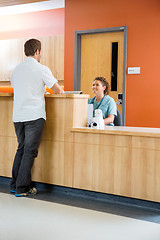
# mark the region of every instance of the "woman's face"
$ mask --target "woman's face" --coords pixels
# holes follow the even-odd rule
[[[93,82],[93,88],[92,86],[93,92],[95,95],[104,93],[104,91],[106,88],[106,86],[103,86],[101,82],[102,81],[96,80]]]

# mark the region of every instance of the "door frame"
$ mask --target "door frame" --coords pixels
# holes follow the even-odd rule
[[[120,27],[107,28],[97,29],[83,30],[79,31],[75,31],[75,38],[74,57],[74,90],[76,91],[80,91],[81,80],[80,75],[81,77],[81,36],[85,34],[105,33],[112,32],[124,32],[124,39],[123,58],[123,95],[122,114],[122,121],[123,127],[125,124],[125,119],[126,101],[126,71],[127,53],[127,26],[122,26]]]

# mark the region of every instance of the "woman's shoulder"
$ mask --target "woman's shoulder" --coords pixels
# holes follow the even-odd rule
[[[110,102],[115,103],[115,100],[111,97],[108,95],[107,94],[104,98],[105,102],[109,102],[108,103]]]
[[[95,97],[91,98],[88,99],[88,104],[93,104],[95,99]]]

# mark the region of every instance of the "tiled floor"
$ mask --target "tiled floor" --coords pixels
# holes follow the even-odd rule
[[[33,240],[31,239],[44,240],[129,240],[160,240],[160,225],[156,223],[134,219],[104,212],[75,207],[57,203],[44,201],[32,198],[17,198],[13,195],[5,193],[0,193],[0,240]]]

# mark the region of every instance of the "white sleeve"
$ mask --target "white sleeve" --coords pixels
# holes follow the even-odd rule
[[[11,82],[11,86],[14,87],[13,74],[13,73],[12,71],[10,82]]]
[[[56,78],[55,79],[51,71],[47,66],[43,66],[42,78],[44,82],[44,83],[47,87],[52,88],[55,83],[58,82]]]

